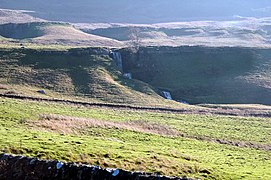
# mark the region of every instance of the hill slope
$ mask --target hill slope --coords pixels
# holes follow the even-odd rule
[[[137,32],[137,35],[140,41],[140,46],[193,46],[198,45],[216,47],[226,46],[235,47],[271,47],[270,43],[271,25],[271,18],[261,18],[257,19],[253,18],[241,18],[233,21],[202,21],[180,22],[169,23],[149,24],[117,24],[112,23],[108,24],[104,23],[89,24],[85,23],[81,23],[75,24],[75,27],[85,32],[126,42],[132,39],[131,36]]]
[[[184,47],[151,47],[147,48],[143,48],[135,55],[123,50],[124,71],[132,73],[133,77],[148,83],[157,88],[168,90],[172,93],[174,99],[187,101],[191,103],[237,103],[252,104],[256,103],[263,104],[271,104],[270,95],[271,97],[271,64],[270,49],[232,48]]]
[[[139,105],[150,105],[154,106],[165,105],[165,106],[174,104],[173,102],[169,103],[160,96],[148,85],[142,82],[135,80],[131,80],[123,78],[120,72],[115,65],[113,61],[108,55],[108,50],[100,48],[77,49],[63,50],[53,50],[13,49],[7,49],[9,48],[0,50],[0,82],[4,87],[1,89],[6,89],[3,93],[23,93],[24,95],[28,95],[29,91],[20,91],[17,85],[19,85],[28,88],[36,87],[41,89],[45,88],[63,95],[70,96],[82,96],[99,101],[115,103],[121,103]],[[10,92],[9,89],[12,85],[15,92]],[[9,87],[5,88],[6,84]]]
[[[80,46],[96,46],[117,47],[122,46],[122,42],[115,40],[107,38],[89,34],[83,32],[74,28],[73,26],[66,23],[46,22],[33,22],[31,23],[25,23],[21,24],[13,23],[4,24],[0,25],[0,35],[9,38],[20,40],[20,42],[25,42],[39,44],[46,44],[50,45],[57,44],[65,45]]]
[[[47,21],[39,18],[37,18],[32,16],[26,13],[29,13],[29,11],[17,10],[4,9],[0,9],[0,24],[13,23],[21,23],[38,22],[45,22]]]
[[[270,47],[271,18],[239,18],[233,21],[203,21],[181,22],[169,23],[147,24],[131,24],[109,23],[96,23],[92,24],[84,23],[76,23],[72,25],[67,23],[53,22],[46,22],[45,20],[33,17],[29,15],[25,11],[11,10],[6,10],[0,9],[0,35],[25,42],[29,42],[41,44],[57,44],[75,46],[95,46],[118,47],[122,47],[130,43],[131,37],[134,30],[138,31],[138,36],[141,46],[166,46],[201,45],[215,47],[227,46],[250,47]]]

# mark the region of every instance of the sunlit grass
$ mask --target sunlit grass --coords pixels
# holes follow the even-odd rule
[[[98,121],[122,123],[140,120],[149,123],[156,123],[162,125],[166,125],[180,132],[188,135],[207,136],[213,138],[222,138],[228,140],[240,140],[248,142],[255,142],[265,144],[270,144],[270,119],[258,118],[246,118],[214,116],[186,115],[159,113],[140,111],[106,109],[102,108],[90,108],[61,104],[37,102],[14,100],[1,98],[0,105],[0,148],[2,152],[21,154],[43,158],[87,163],[104,167],[122,168],[130,170],[136,170],[154,172],[174,176],[183,176],[212,179],[269,179],[271,176],[270,171],[267,170],[271,168],[271,151],[258,150],[251,148],[243,148],[203,141],[185,138],[179,136],[161,135],[153,133],[126,129],[121,127],[100,127],[88,126],[78,129],[76,133],[71,132],[63,133],[40,127],[35,125],[35,122],[41,122],[45,120],[41,115],[49,114],[64,117],[73,117],[89,119],[94,119]]]

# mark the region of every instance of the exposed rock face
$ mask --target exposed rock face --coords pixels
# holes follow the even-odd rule
[[[39,160],[35,158],[29,158],[21,156],[15,156],[4,154],[0,154],[0,180],[25,179],[29,180],[44,179],[49,179],[54,180],[58,179],[63,180],[88,180],[136,180],[179,180],[184,179],[189,180],[186,178],[174,178],[162,176],[154,175],[146,173],[140,172],[131,172],[123,170],[117,169],[103,169],[97,166],[81,165],[76,164],[72,163],[64,163],[57,161],[53,161]]]

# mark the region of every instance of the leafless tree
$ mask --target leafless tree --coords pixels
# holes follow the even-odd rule
[[[129,34],[128,38],[129,38],[128,46],[133,53],[137,53],[139,49],[142,42],[141,41],[141,36],[140,38],[141,33],[139,28],[137,27],[131,27],[129,30]]]

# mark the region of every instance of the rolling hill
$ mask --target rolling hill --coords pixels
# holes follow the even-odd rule
[[[271,92],[271,74],[270,49],[245,48],[231,47],[188,47],[153,47],[141,48],[138,53],[132,54],[128,51],[123,50],[124,71],[131,73],[133,77],[149,84],[158,89],[170,91],[175,100],[184,100],[193,103],[217,103],[240,104],[271,104],[270,96]]]
[[[219,47],[223,46],[228,47],[261,47],[270,48],[270,42],[271,22],[270,18],[241,18],[233,21],[203,21],[181,22],[168,23],[150,24],[141,24],[99,23],[94,24],[80,23],[74,24],[76,28],[80,29],[84,32],[114,39],[125,42],[129,44],[131,32],[137,29],[141,47],[142,46],[194,46],[199,45],[204,46]]]
[[[5,37],[14,39],[22,43],[30,43],[39,44],[56,45],[79,46],[114,47],[118,47],[123,46],[123,43],[116,40],[111,39],[94,35],[88,34],[76,29],[71,25],[66,23],[48,22],[32,22],[28,23],[12,23],[4,24],[0,25],[0,35]]]
[[[47,44],[75,46],[123,47],[131,44],[131,32],[134,30],[138,31],[138,36],[141,46],[195,46],[199,45],[203,46],[220,47],[246,47],[271,48],[270,42],[271,22],[270,18],[240,18],[230,21],[202,21],[182,22],[150,24],[96,23],[75,23],[71,24],[62,22],[52,22],[30,16],[24,11],[2,9],[0,12],[0,36],[11,38],[10,42],[16,42],[40,44]]]
[[[68,96],[80,96],[105,102],[140,105],[170,105],[161,96],[163,91],[169,91],[175,101],[185,101],[191,104],[263,104],[270,105],[271,83],[269,49],[242,48],[232,47],[233,48],[221,47],[214,48],[208,47],[142,47],[138,53],[133,53],[128,49],[121,49],[124,73],[132,73],[133,80],[126,79],[122,76],[121,72],[109,56],[109,52],[107,48],[83,48],[60,50],[54,49],[48,50],[44,49],[14,48],[1,48],[1,69],[0,73],[1,83],[13,86],[18,89],[15,85],[20,85],[34,87],[34,95],[38,88],[44,88]],[[172,102],[172,106],[180,106]],[[28,95],[27,92],[22,95]]]
[[[46,20],[34,17],[26,13],[30,11],[19,10],[1,9],[0,10],[0,24],[13,23],[21,23],[38,22],[46,22]],[[3,8],[2,6],[1,8]]]
[[[38,89],[45,89],[48,93],[47,97],[53,96],[54,97],[80,97],[88,99],[91,101],[97,101],[109,103],[113,103],[158,106],[181,106],[177,103],[169,102],[155,92],[155,90],[147,84],[137,80],[131,80],[124,78],[112,59],[108,56],[109,52],[107,48],[90,48],[62,50],[30,49],[26,48],[22,49],[18,48],[2,48],[0,59],[0,82],[2,86],[1,91],[3,93],[24,95],[31,96],[39,96]]]

